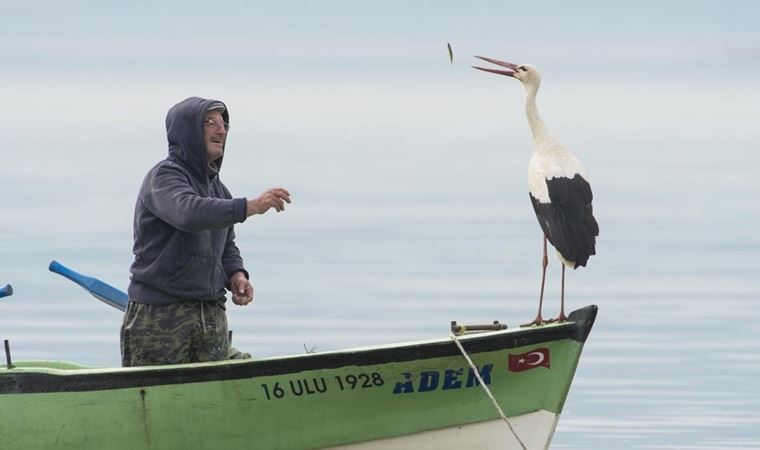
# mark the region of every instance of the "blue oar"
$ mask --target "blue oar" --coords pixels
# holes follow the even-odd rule
[[[126,310],[127,305],[129,301],[127,294],[95,278],[78,273],[53,260],[48,267],[51,272],[57,273],[74,282],[86,290],[96,298],[109,305],[122,311]]]
[[[5,286],[0,287],[0,298],[12,295],[13,294],[13,290],[11,285],[9,284],[3,285]]]

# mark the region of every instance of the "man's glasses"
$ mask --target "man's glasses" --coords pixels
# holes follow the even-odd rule
[[[206,128],[215,129],[222,128],[226,131],[229,130],[229,124],[220,120],[216,119],[208,119],[203,122]]]

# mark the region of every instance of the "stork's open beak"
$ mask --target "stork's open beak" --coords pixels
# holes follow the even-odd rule
[[[510,69],[511,70],[503,70],[486,68],[475,66],[471,66],[474,68],[479,70],[488,72],[507,76],[514,77],[517,70],[517,65],[507,62],[485,57],[475,55],[476,58]]]

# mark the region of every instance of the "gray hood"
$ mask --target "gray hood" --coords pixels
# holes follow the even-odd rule
[[[196,97],[190,97],[172,107],[168,112],[166,118],[166,127],[170,159],[180,162],[195,176],[204,181],[209,178],[207,155],[205,140],[205,132],[203,124],[203,115],[210,109],[220,106],[224,107],[222,115],[224,121],[229,123],[229,113],[225,104],[221,101]],[[213,162],[217,173],[221,168],[223,156]]]

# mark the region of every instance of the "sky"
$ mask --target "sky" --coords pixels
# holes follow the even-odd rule
[[[451,41],[460,62],[475,52],[506,54],[513,58],[527,58],[549,68],[576,63],[592,70],[609,70],[611,65],[623,70],[644,70],[654,64],[661,69],[713,69],[743,72],[757,67],[758,38],[755,26],[759,8],[753,1],[647,1],[632,3],[595,1],[559,2],[476,1],[465,4],[453,1],[325,2],[255,2],[233,1],[218,5],[195,1],[147,2],[46,2],[32,1],[3,4],[1,53],[6,74],[57,73],[73,75],[187,73],[217,76],[279,74],[286,70],[291,76],[352,74],[365,71],[407,78],[409,71],[422,72],[433,70],[430,64],[441,60],[433,49]]]
[[[231,128],[223,178],[235,195],[254,196],[271,186],[282,185],[294,192],[293,221],[263,218],[261,227],[300,227],[318,222],[322,209],[338,204],[377,207],[384,202],[400,202],[404,208],[440,202],[442,211],[469,197],[485,204],[525,204],[525,169],[531,143],[522,108],[522,89],[512,80],[471,70],[476,54],[538,66],[544,76],[538,104],[550,128],[582,159],[596,186],[614,196],[625,192],[632,210],[654,200],[652,192],[639,190],[642,177],[655,187],[671,183],[673,196],[697,196],[715,206],[724,193],[702,189],[702,180],[714,178],[749,199],[760,193],[755,179],[734,176],[734,168],[756,167],[760,111],[760,7],[755,1],[525,2],[505,1],[265,2],[29,1],[4,3],[0,20],[0,96],[7,106],[0,111],[6,168],[0,191],[4,212],[0,228],[7,264],[31,247],[26,236],[34,235],[33,249],[51,248],[48,260],[76,245],[87,251],[106,241],[121,251],[117,279],[125,280],[130,259],[132,204],[144,172],[165,154],[164,116],[171,105],[190,95],[223,99],[231,110]],[[461,198],[445,201],[433,193],[455,186]],[[619,204],[607,202],[609,215],[621,212]],[[712,217],[720,222],[734,211],[725,211]],[[243,237],[257,233],[245,227],[237,232]],[[453,47],[453,63],[448,60],[447,43]],[[650,174],[651,165],[669,168]],[[701,214],[683,206],[684,214]],[[521,217],[533,221],[528,208]]]

